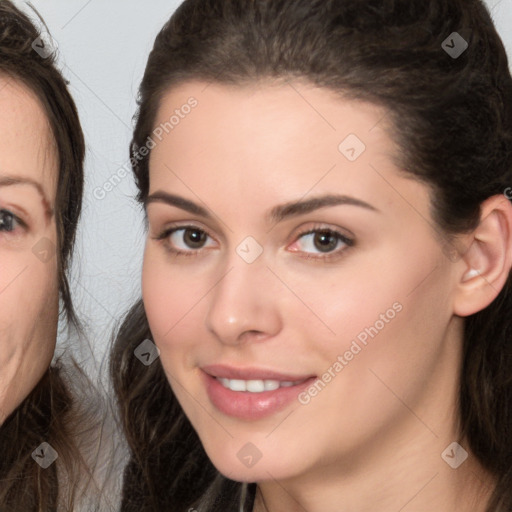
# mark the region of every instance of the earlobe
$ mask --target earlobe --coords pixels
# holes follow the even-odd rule
[[[487,307],[498,295],[507,281],[512,265],[512,204],[504,195],[495,195],[482,202],[479,225],[466,237],[468,247],[461,260],[457,262],[458,268],[458,281],[454,304],[454,313],[460,316],[469,316]]]

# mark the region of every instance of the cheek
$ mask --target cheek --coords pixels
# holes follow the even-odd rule
[[[324,321],[337,333],[329,338],[325,336],[311,350],[321,351],[325,362],[323,372],[339,362],[332,372],[337,375],[325,397],[345,396],[346,389],[354,390],[355,399],[345,398],[350,404],[355,416],[368,417],[372,414],[384,418],[398,403],[389,388],[402,397],[410,397],[410,404],[427,384],[433,371],[444,353],[445,338],[452,315],[450,304],[450,267],[443,263],[434,247],[429,252],[409,254],[412,264],[406,265],[401,258],[387,258],[379,268],[370,267],[353,278],[349,276],[345,279],[343,290],[330,289],[324,296],[318,295],[317,310],[325,312]]]
[[[2,251],[0,255],[2,262],[2,272],[0,278],[0,336],[1,351],[0,356],[0,367],[2,371],[0,378],[0,406],[4,417],[15,409],[33,388],[49,365],[53,354],[56,339],[58,316],[58,294],[57,271],[55,258],[44,263],[36,259],[33,254],[28,255],[12,254]]]
[[[305,347],[313,356],[320,355],[324,358],[335,360],[338,354],[350,349],[351,342],[359,336],[364,342],[366,329],[377,323],[377,328],[383,328],[382,322],[386,320],[385,326],[396,318],[396,310],[405,299],[408,281],[414,281],[414,277],[405,275],[403,271],[393,269],[391,264],[387,268],[377,267],[370,261],[355,257],[343,266],[305,271],[281,271],[283,279],[295,294],[284,288],[279,292],[282,297],[288,297],[281,312],[285,328],[291,329],[309,345]]]
[[[164,338],[166,333],[171,330],[177,319],[182,306],[183,301],[179,299],[183,291],[175,280],[169,278],[169,271],[155,258],[150,250],[146,249],[144,256],[142,275],[142,296],[147,317],[153,335],[156,341]]]
[[[186,339],[182,334],[187,333],[190,338],[190,329],[199,326],[197,322],[190,323],[190,318],[197,318],[201,299],[205,292],[205,280],[189,275],[189,271],[183,271],[177,267],[173,269],[157,251],[147,248],[144,255],[142,275],[142,295],[147,318],[155,343],[162,352],[162,360],[165,360],[165,355],[169,350],[178,348],[184,344],[176,341]]]
[[[46,323],[45,313],[53,310],[58,304],[58,288],[57,265],[56,256],[47,261],[40,261],[32,254],[28,255],[8,254],[1,252],[0,257],[2,264],[2,271],[0,275],[0,321],[3,326],[12,325],[21,330],[29,330],[37,327],[37,323]]]
[[[422,307],[435,297],[446,298],[447,286],[447,267],[435,241],[426,236],[413,245],[404,240],[380,246],[377,250],[355,257],[331,279],[325,279],[314,288],[309,285],[310,291],[306,289],[302,292],[309,295],[317,310],[325,312],[325,322],[333,326],[333,330],[353,334],[373,324],[397,302],[404,305],[411,303],[411,308]],[[439,305],[446,306],[443,300]]]
[[[289,324],[295,324],[298,332],[307,333],[303,338],[307,340],[307,349],[327,369],[337,361],[340,355],[352,366],[362,370],[351,374],[355,378],[365,380],[373,377],[368,370],[373,365],[383,368],[392,380],[408,374],[414,381],[414,372],[419,368],[428,369],[435,361],[445,331],[452,315],[450,304],[450,269],[434,241],[426,237],[424,246],[407,244],[390,246],[379,250],[379,254],[373,254],[350,261],[344,266],[326,273],[294,280],[294,290],[315,314],[311,314],[303,307],[302,311],[290,309],[287,318]],[[402,370],[405,363],[412,373]]]
[[[190,395],[199,396],[198,383],[188,371],[194,366],[194,356],[197,346],[201,344],[200,340],[204,339],[204,323],[201,317],[201,298],[207,291],[205,281],[189,275],[188,271],[184,272],[177,268],[172,268],[157,252],[147,248],[144,255],[142,274],[142,298],[153,341],[160,351],[160,361],[173,391],[188,417],[196,417],[195,401],[190,401]],[[203,354],[208,347],[201,346]]]

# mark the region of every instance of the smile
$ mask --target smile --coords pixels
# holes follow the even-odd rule
[[[304,381],[289,381],[267,380],[244,380],[238,379],[216,378],[226,389],[237,392],[242,392],[261,393],[265,391],[273,391],[280,388],[291,387],[299,384]]]
[[[305,374],[301,375],[260,368],[237,368],[232,366],[218,365],[202,366],[201,378],[205,390],[211,404],[218,411],[230,417],[248,421],[255,421],[275,414],[289,407],[296,406],[297,396],[315,380],[315,376]]]

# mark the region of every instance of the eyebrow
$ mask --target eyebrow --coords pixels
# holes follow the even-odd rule
[[[53,211],[43,189],[42,185],[38,182],[29,178],[25,178],[9,176],[0,176],[0,187],[12,186],[19,185],[28,185],[34,187],[37,191],[41,197],[43,204],[45,210],[48,217],[50,217],[53,215]]]
[[[269,223],[277,223],[289,218],[309,213],[321,208],[332,206],[345,205],[357,206],[372,211],[378,212],[378,209],[362,200],[346,195],[335,195],[331,194],[304,200],[300,200],[287,203],[273,207],[266,216]],[[161,191],[158,191],[148,196],[144,204],[146,208],[148,204],[156,202],[163,203],[180,208],[190,213],[210,219],[213,217],[206,209],[191,201],[180,196]]]

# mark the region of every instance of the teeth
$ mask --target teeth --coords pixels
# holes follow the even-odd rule
[[[298,381],[294,382],[290,381],[264,380],[242,380],[238,379],[216,378],[224,387],[233,391],[259,393],[265,391],[269,391],[276,390],[281,387],[290,387],[300,383],[303,381]]]
[[[234,391],[245,391],[246,389],[246,382],[243,380],[239,380],[233,379],[228,382],[228,386]]]
[[[280,386],[280,385],[279,381],[273,380],[265,380],[264,383],[264,387],[265,391],[270,391],[278,389]]]
[[[250,392],[257,393],[259,393],[265,390],[265,385],[264,381],[260,380],[248,380],[250,381],[246,381],[246,390]]]

